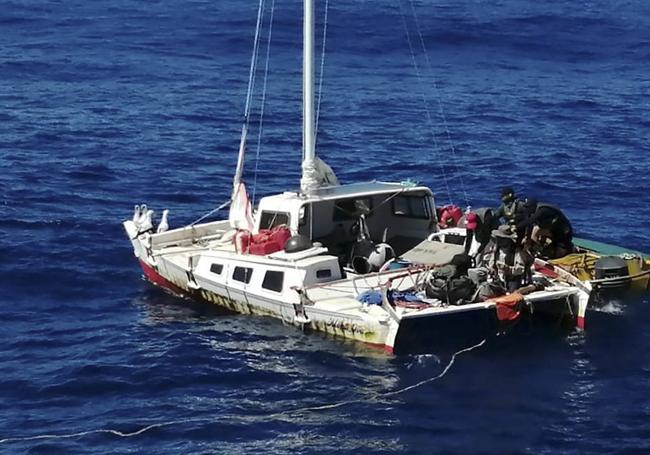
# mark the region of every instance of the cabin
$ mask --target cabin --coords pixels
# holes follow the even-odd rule
[[[228,301],[246,301],[245,293],[257,288],[258,298],[277,299],[287,302],[296,298],[295,288],[339,280],[351,273],[355,275],[376,271],[386,262],[382,259],[366,269],[354,266],[354,259],[366,260],[370,265],[370,257],[359,250],[360,245],[370,245],[365,252],[371,254],[377,244],[384,243],[391,247],[395,255],[399,256],[417,245],[437,230],[433,196],[428,188],[408,183],[370,182],[319,188],[308,194],[298,192],[286,192],[262,198],[256,211],[254,233],[280,226],[288,226],[293,234],[300,234],[307,241],[305,247],[295,250],[282,250],[263,255],[238,253],[234,240],[235,232],[227,220],[189,226],[143,237],[142,241],[138,240],[137,227],[130,221],[124,223],[133,243],[136,256],[146,259],[166,280],[183,289],[204,290],[213,295],[230,295]]]
[[[427,187],[414,185],[412,182],[400,183],[375,182],[370,182],[319,188],[307,195],[297,192],[287,192],[262,198],[257,209],[255,232],[264,229],[271,229],[277,226],[286,225],[294,232],[309,238],[313,242],[318,242],[328,249],[331,254],[344,258],[359,238],[360,223],[365,224],[365,230],[369,236],[369,240],[376,244],[384,242],[390,245],[398,256],[418,244],[436,229],[436,217],[432,192]]]

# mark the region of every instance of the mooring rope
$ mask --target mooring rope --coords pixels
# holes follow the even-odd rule
[[[70,439],[95,434],[109,434],[124,438],[137,436],[154,429],[173,425],[191,423],[207,423],[214,422],[214,418],[204,418],[182,419],[150,424],[143,427],[135,431],[127,432],[114,429],[97,429],[65,434],[46,434],[23,437],[11,437],[0,439],[0,444],[41,440],[64,439]],[[456,352],[451,356],[450,360],[441,373],[437,375],[414,384],[395,391],[381,394],[376,394],[375,398],[388,397],[395,396],[422,386],[428,383],[438,380],[447,374],[454,363],[458,355],[469,352],[482,346],[487,342],[486,338],[479,343]],[[364,399],[358,399],[354,400],[347,400],[326,405],[306,407],[264,415],[257,416],[257,418],[266,419],[273,417],[298,413],[320,411],[338,408],[348,404],[361,403],[368,401]],[[251,417],[242,417],[242,420],[251,420]],[[237,419],[234,415],[232,418]]]
[[[0,444],[14,442],[23,442],[36,440],[57,439],[67,439],[86,436],[92,434],[100,434],[104,433],[126,438],[140,435],[152,429],[176,424],[199,421],[197,420],[184,420],[172,421],[148,425],[138,430],[131,432],[124,432],[113,429],[99,429],[67,434],[46,434],[28,437],[20,437],[0,439]]]
[[[443,370],[442,372],[435,376],[395,391],[382,394],[377,394],[376,397],[386,397],[395,396],[437,380],[441,378],[447,374],[451,367],[455,362],[456,357],[461,354],[474,350],[484,345],[487,340],[483,339],[482,341],[474,345],[456,352],[452,356],[449,362]],[[341,402],[325,405],[308,407],[271,414],[269,417],[291,414],[308,411],[317,411],[337,408],[349,404],[362,403],[368,400],[356,399],[354,400],[346,400]]]

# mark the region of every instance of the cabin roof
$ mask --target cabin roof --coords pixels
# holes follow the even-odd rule
[[[393,193],[401,191],[410,193],[423,191],[428,194],[431,194],[430,189],[424,186],[420,186],[411,182],[395,183],[373,181],[318,188],[308,195],[303,195],[298,192],[287,192],[277,195],[269,196],[263,199],[277,199],[286,201],[295,200],[299,200],[301,203],[340,199],[352,197],[358,197],[367,196],[375,194],[382,194]]]

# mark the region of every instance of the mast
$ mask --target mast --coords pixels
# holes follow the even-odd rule
[[[303,153],[301,187],[301,192],[307,194],[318,187],[318,181],[316,167],[315,138],[314,93],[314,13],[313,0],[304,0],[303,35]]]

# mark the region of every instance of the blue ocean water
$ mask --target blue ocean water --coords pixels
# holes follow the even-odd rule
[[[584,334],[532,333],[463,353],[394,357],[334,338],[300,332],[273,319],[228,315],[173,297],[145,283],[120,224],[141,201],[159,211],[169,207],[172,227],[190,222],[227,199],[236,158],[258,2],[220,1],[121,0],[9,2],[0,7],[0,357],[0,453],[382,453],[647,453],[650,449],[650,300],[639,297],[622,314],[604,315],[602,324]],[[581,236],[650,251],[650,182],[650,3],[639,0],[552,0],[330,1],[318,147],[342,181],[415,179],[432,187],[441,203],[494,205],[502,185],[563,207]],[[258,79],[246,180],[258,196],[298,186],[301,132],[301,6],[299,1],[275,1],[268,84],[257,174],[254,167],[263,72]],[[323,2],[318,2],[318,34],[322,33]]]

